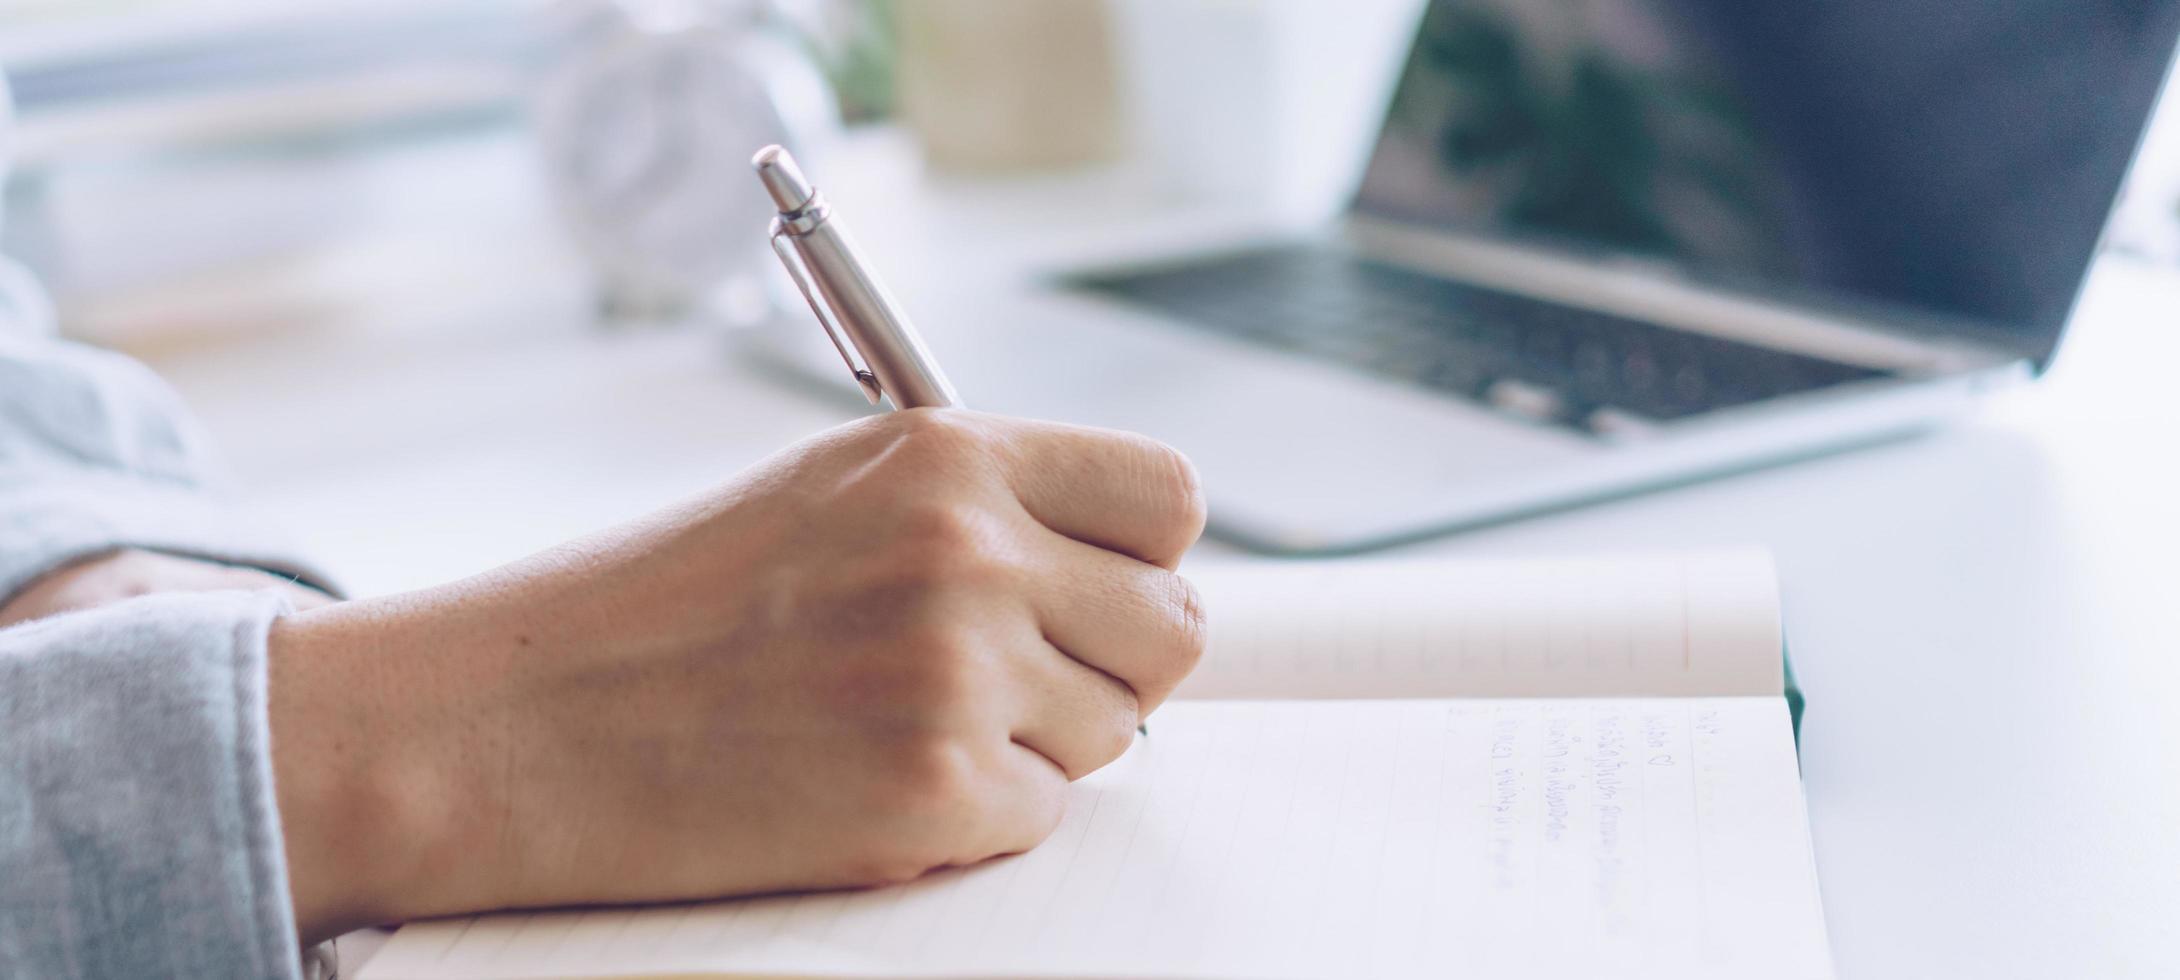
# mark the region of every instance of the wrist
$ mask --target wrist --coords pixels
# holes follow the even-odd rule
[[[430,661],[425,624],[374,604],[344,603],[276,619],[268,639],[269,705],[275,785],[298,932],[307,944],[361,926],[453,909],[454,900],[442,892],[452,881],[430,873],[452,836],[450,772],[440,748],[443,720],[457,715],[436,703],[442,692],[416,666]]]

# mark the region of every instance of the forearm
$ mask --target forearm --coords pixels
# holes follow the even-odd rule
[[[553,669],[575,658],[609,656],[621,601],[573,545],[460,581],[404,594],[332,604],[275,620],[267,638],[272,749],[293,907],[305,943],[367,925],[495,908],[660,898],[656,883],[619,878],[611,870],[539,875],[542,864],[564,865],[580,857],[540,840],[583,830],[559,824],[563,813],[517,802],[542,786],[582,793],[594,788],[564,772],[553,740],[585,738],[582,722],[559,718],[569,682]],[[723,833],[713,842],[720,848],[758,847]]]

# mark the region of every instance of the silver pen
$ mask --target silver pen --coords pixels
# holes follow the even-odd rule
[[[770,224],[770,243],[870,402],[877,405],[883,395],[898,409],[921,407],[961,407],[960,400],[899,305],[859,257],[823,197],[806,178],[785,148],[772,144],[755,153],[751,164],[780,212]],[[1147,736],[1147,725],[1138,724],[1138,732]]]
[[[870,402],[876,406],[884,396],[898,409],[922,407],[959,407],[962,403],[902,309],[859,256],[823,196],[811,184],[785,149],[774,144],[757,151],[751,165],[780,212],[770,225],[770,243]]]

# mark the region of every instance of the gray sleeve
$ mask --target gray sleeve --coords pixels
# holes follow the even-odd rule
[[[0,255],[0,604],[42,575],[71,562],[123,547],[138,547],[263,568],[308,579],[320,589],[327,584],[288,553],[285,543],[239,509],[208,443],[171,391],[146,369],[125,357],[57,339],[53,305],[24,267]],[[0,184],[6,176],[12,106],[4,74],[0,76]]]
[[[0,630],[0,977],[294,977],[299,965],[271,775],[266,715],[265,641],[271,619],[286,609],[275,593],[155,595]],[[17,268],[0,257],[0,603],[54,568],[118,548],[139,547],[259,567],[323,583],[240,506],[203,438],[171,392],[144,368],[120,356],[54,339],[42,297]]]
[[[0,543],[0,603],[47,572],[77,560],[123,547],[145,548],[258,567],[307,579],[323,588],[323,580],[288,551],[285,541],[241,508],[215,456],[172,392],[145,368],[119,355],[0,326]]]
[[[55,978],[150,977],[293,978],[299,962],[271,776],[266,699],[265,638],[270,619],[286,610],[276,592],[151,595],[91,611],[58,616],[0,631],[0,926],[0,975]]]

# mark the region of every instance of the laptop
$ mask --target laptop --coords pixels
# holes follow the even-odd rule
[[[1204,477],[1213,534],[1269,552],[1348,552],[1864,445],[1922,430],[1973,405],[1981,392],[2032,377],[2050,363],[2180,41],[2180,1],[2044,0],[1964,7],[1946,0],[1854,0],[1814,5],[1715,0],[1429,0],[1352,202],[1329,228],[1153,249],[959,307],[917,308],[919,326],[974,408],[1141,430],[1187,451]],[[822,352],[800,362],[832,381],[840,364]]]

